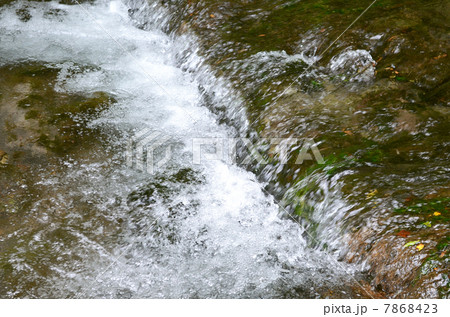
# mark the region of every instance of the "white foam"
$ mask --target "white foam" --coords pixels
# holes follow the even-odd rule
[[[347,49],[341,53],[337,56],[333,57],[329,64],[329,68],[335,73],[340,75],[352,82],[367,82],[373,80],[375,77],[375,68],[376,64],[371,55],[368,51],[359,49],[355,50]]]
[[[205,180],[202,184],[172,185],[176,189],[167,202],[157,197],[158,204],[131,208],[125,201],[133,190],[145,187],[152,180],[151,176],[132,170],[125,166],[113,167],[110,158],[102,163],[67,162],[63,173],[42,180],[42,186],[53,201],[38,201],[33,208],[41,213],[39,217],[47,226],[43,232],[50,232],[59,224],[72,238],[71,244],[50,240],[50,251],[43,246],[42,238],[31,241],[28,249],[43,253],[41,264],[51,267],[45,277],[25,263],[26,251],[17,249],[10,262],[28,278],[40,280],[40,286],[33,290],[31,296],[120,297],[237,297],[278,296],[276,288],[289,288],[315,278],[320,285],[320,277],[313,275],[323,259],[314,259],[305,246],[301,228],[294,222],[280,219],[278,207],[270,196],[265,194],[253,174],[220,161],[210,161],[195,168]],[[173,171],[187,163],[183,155],[189,152],[191,138],[211,136],[224,138],[232,134],[232,129],[216,124],[216,117],[200,104],[199,81],[176,68],[177,43],[157,29],[144,31],[136,28],[128,18],[127,7],[118,1],[68,6],[55,3],[27,3],[32,17],[28,22],[21,22],[14,11],[24,4],[16,3],[2,9],[0,16],[0,64],[24,61],[42,61],[61,69],[55,89],[66,92],[82,92],[105,91],[116,96],[119,105],[93,124],[109,123],[119,130],[148,128],[160,131],[182,144]],[[198,69],[200,58],[192,53],[186,64]],[[54,224],[56,214],[61,214],[61,210],[68,211],[65,223]],[[59,17],[47,17],[48,9],[59,9],[66,12]],[[86,219],[81,212],[80,205],[88,206],[93,214]],[[109,229],[121,217],[126,225]],[[176,217],[171,217],[171,209],[181,206]],[[176,242],[171,241],[170,235],[176,235]],[[286,280],[286,272],[292,273]]]

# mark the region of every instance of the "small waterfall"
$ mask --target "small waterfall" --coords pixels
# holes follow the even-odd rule
[[[335,255],[330,256],[320,248],[308,246],[308,236],[297,222],[287,217],[280,217],[283,211],[274,198],[263,189],[265,185],[255,174],[241,166],[220,160],[204,160],[199,164],[192,164],[193,150],[192,140],[199,138],[226,139],[252,135],[243,101],[227,80],[216,76],[199,55],[193,34],[167,34],[168,13],[155,4],[144,1],[100,1],[70,6],[52,2],[25,4],[30,16],[26,22],[16,14],[25,5],[20,1],[0,8],[0,66],[34,62],[58,72],[56,81],[48,84],[59,94],[87,94],[100,91],[114,97],[115,103],[98,117],[89,121],[89,127],[106,136],[102,143],[74,155],[62,157],[49,165],[35,165],[36,192],[23,214],[29,222],[1,240],[5,251],[0,256],[0,264],[11,269],[0,291],[0,297],[210,298],[321,297],[331,288],[350,293],[348,272],[354,274],[357,268],[346,264],[336,265]],[[163,147],[172,149],[171,160],[152,175],[127,166],[125,159],[127,142],[140,131],[150,131],[164,137]],[[328,226],[340,216],[329,212],[346,206],[330,192],[314,217],[328,216],[328,223],[315,219],[319,226]],[[317,180],[323,191],[327,191],[329,186]],[[316,232],[328,232],[322,228]]]

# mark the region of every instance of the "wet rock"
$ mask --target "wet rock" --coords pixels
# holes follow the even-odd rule
[[[171,198],[173,194],[184,189],[186,185],[195,186],[204,182],[202,175],[197,171],[190,168],[183,168],[168,176],[157,176],[154,181],[129,194],[127,203],[130,205],[139,206],[149,206],[155,203],[159,200],[161,200],[166,204],[171,204]]]
[[[313,234],[319,225],[318,205],[327,203],[322,183],[339,184],[340,191],[352,208],[342,215],[338,223],[344,230],[349,249],[344,257],[349,261],[368,264],[372,289],[381,291],[388,297],[448,297],[449,279],[445,251],[443,258],[435,259],[443,252],[441,242],[449,231],[449,222],[429,217],[430,208],[441,208],[432,202],[423,200],[444,198],[449,186],[447,165],[450,158],[450,128],[448,85],[447,19],[441,4],[426,4],[420,1],[379,1],[318,60],[313,60],[337,38],[365,7],[349,3],[326,1],[231,1],[188,1],[162,4],[175,12],[167,30],[185,32],[191,30],[198,35],[206,58],[220,76],[226,76],[243,97],[252,129],[263,137],[315,138],[326,161],[322,166],[311,161],[300,167],[291,162],[282,166],[272,159],[272,165],[255,172],[271,184],[266,187],[278,198],[286,198],[287,190],[291,199],[286,208],[296,214]],[[412,232],[410,237],[424,242],[423,250],[402,248],[406,240],[396,235],[401,229]],[[304,74],[305,66],[313,61],[317,63]],[[301,185],[317,175],[317,182]],[[292,148],[290,154],[295,157],[300,149]],[[448,211],[446,206],[440,213],[446,219]],[[419,205],[430,206],[418,213]],[[409,207],[403,214],[393,211]],[[292,67],[294,58],[300,62]],[[377,195],[367,197],[376,190]]]
[[[0,164],[5,165],[8,163],[8,157],[7,153],[1,150],[0,151]]]
[[[406,110],[399,110],[399,115],[396,120],[397,125],[396,126],[396,130],[399,132],[403,131],[414,132],[417,130],[417,126],[418,120],[417,116]]]
[[[17,8],[16,13],[20,21],[24,22],[28,22],[32,17],[32,16],[28,8],[26,7],[22,7],[24,8],[18,9]]]
[[[76,5],[86,3],[92,3],[96,0],[76,0],[78,1],[72,0],[59,0],[59,3],[69,5]]]
[[[7,153],[0,150],[0,164],[4,165],[8,164],[8,154],[5,154]]]
[[[83,143],[84,148],[91,141],[95,140],[98,136],[91,130],[86,127],[88,122],[92,121],[103,111],[115,103],[115,99],[103,92],[97,92],[84,95],[80,94],[70,94],[57,92],[54,88],[59,70],[58,68],[40,64],[32,63],[18,66],[3,66],[0,70],[4,77],[0,81],[0,90],[4,97],[0,101],[0,109],[2,113],[0,120],[3,131],[0,141],[0,145],[11,153],[13,158],[18,162],[23,162],[35,159],[45,159],[52,155],[65,155],[72,152]]]
[[[291,188],[293,198],[287,206],[319,241],[312,246],[321,247],[331,243],[333,238],[349,243],[341,256],[349,262],[366,263],[368,274],[363,283],[370,292],[391,297],[448,297],[448,204],[440,202],[449,190],[448,167],[449,155],[448,68],[446,3],[425,3],[421,1],[378,1],[373,8],[332,46],[320,60],[315,60],[365,8],[361,3],[329,1],[277,1],[162,1],[162,5],[174,9],[174,14],[166,29],[185,33],[190,29],[199,36],[202,47],[201,52],[219,75],[228,77],[243,97],[252,129],[264,137],[311,137],[318,142],[326,163],[322,165],[311,162],[299,167],[292,163],[282,166],[274,159],[268,167],[257,172],[269,183],[267,188],[279,199]],[[73,154],[96,142],[96,134],[86,128],[86,123],[115,101],[102,91],[94,95],[60,94],[47,86],[54,82],[59,68],[35,64],[21,67],[9,66],[0,68],[0,100],[1,122],[0,147],[10,154],[10,162],[31,162],[39,157]],[[18,164],[2,166],[1,206],[8,205],[13,212],[23,210],[28,202],[20,197],[23,171]],[[331,206],[330,210],[340,212],[331,224],[333,235],[329,238],[321,232],[320,224],[327,218],[319,206],[326,206],[335,187],[351,209],[342,211]],[[150,206],[158,198],[170,203],[170,192],[149,184],[130,194],[129,203]],[[172,185],[191,183],[190,171],[162,181]],[[170,205],[171,218],[155,227],[164,228],[185,209],[183,204]],[[30,10],[18,9],[18,17],[23,23],[32,18]],[[169,228],[167,238],[170,243],[177,243],[176,231]],[[423,249],[403,246],[412,240],[422,241]],[[135,216],[134,229],[139,230],[139,217],[150,217],[143,213]],[[10,267],[2,264],[4,277],[11,275]],[[57,18],[63,12],[48,12],[47,18]],[[66,233],[56,231],[52,238],[61,239]],[[317,63],[305,74],[301,74],[313,60]],[[299,150],[292,148],[291,155],[296,156]],[[292,297],[303,293],[294,290]],[[289,87],[287,94],[280,96]]]

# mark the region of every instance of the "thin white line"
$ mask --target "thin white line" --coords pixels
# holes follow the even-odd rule
[[[318,61],[322,58],[325,53],[348,31],[363,15],[374,5],[377,0],[374,0],[346,29],[320,54],[318,56],[318,58],[313,61],[294,81],[279,95],[271,102],[273,103],[282,97],[301,77],[305,73]],[[327,256],[338,264],[344,271],[346,273],[373,299],[374,297],[356,280],[354,276],[346,271],[344,267],[331,256],[328,252],[324,250],[324,252]],[[315,241],[321,243],[311,235],[288,211],[274,198],[275,201],[283,211],[303,229],[307,234],[309,236]],[[266,193],[270,195],[263,187],[261,187]],[[257,117],[257,121],[258,120],[262,114]]]
[[[317,58],[304,70],[283,92],[270,102],[274,103],[275,102],[279,99],[301,78],[302,74],[303,75],[318,61],[322,58],[325,53],[343,36],[344,32],[345,33],[367,12],[375,3],[378,0],[374,0],[353,22],[328,46],[322,53],[318,55],[318,58]],[[262,114],[261,113],[256,120],[260,118]]]
[[[277,101],[280,98],[300,79],[302,75],[310,69],[317,61],[321,59],[326,52],[351,28],[370,8],[374,5],[377,0],[374,0],[346,29],[320,54],[319,54],[318,58],[313,61],[291,84],[279,95],[271,102]],[[361,288],[363,290],[373,299],[374,298],[356,279],[353,275],[346,271],[345,267],[340,263],[325,250],[323,252],[331,259],[336,262],[337,265],[340,266],[342,270],[350,276]],[[319,243],[321,243],[311,235],[286,209],[274,198],[275,201],[284,212],[304,230],[310,238]],[[266,190],[262,187],[263,191],[270,195]],[[261,115],[259,115],[258,120],[259,118]]]
[[[342,36],[345,33],[359,20],[362,16],[363,15],[374,5],[377,0],[374,0],[356,19],[335,39],[319,56],[319,59],[332,47]],[[314,62],[313,63],[314,65]]]
[[[316,61],[320,60],[323,56],[342,36],[355,23],[359,20],[361,16],[365,14],[373,5],[378,0],[374,0],[343,32],[319,55],[319,58],[314,61],[276,98],[272,101],[274,102],[284,95],[288,89],[308,70],[316,63]],[[92,19],[117,45],[121,47],[123,51],[129,55],[135,60],[138,60],[118,42],[104,27],[97,23],[92,15],[77,0],[74,0]],[[353,275],[347,272],[343,265],[336,261],[336,259],[330,255],[326,250],[322,251],[339,266],[346,273],[372,298],[374,298],[356,279]],[[320,242],[311,235],[284,207],[274,198],[279,207],[294,221],[304,230],[310,238],[320,243]],[[115,258],[105,270],[96,276],[95,281],[105,273],[127,252],[132,245],[130,244],[119,256]],[[169,94],[153,77],[148,74],[142,66],[138,63],[139,66],[146,75],[156,83],[169,97],[169,98],[173,99]],[[194,122],[194,126],[197,121],[188,113],[186,112],[189,116]],[[263,191],[270,195],[265,189],[261,187]]]

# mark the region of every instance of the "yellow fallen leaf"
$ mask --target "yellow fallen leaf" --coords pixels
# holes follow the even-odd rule
[[[399,36],[395,35],[393,36],[388,39],[388,42],[390,42]]]
[[[353,135],[352,131],[348,130],[343,130],[343,132],[347,135]]]
[[[411,241],[407,243],[403,246],[404,248],[415,245],[419,243],[419,241]]]
[[[438,56],[432,58],[436,60],[447,57],[447,54],[443,53],[445,54],[438,55],[440,56]]]
[[[375,196],[378,192],[378,190],[376,189],[372,191],[367,194],[366,195],[366,199],[369,199]]]
[[[416,247],[418,251],[420,251],[424,248],[424,244],[418,244]]]
[[[440,216],[441,214],[441,213],[436,211],[436,212],[433,213],[434,216]]]

